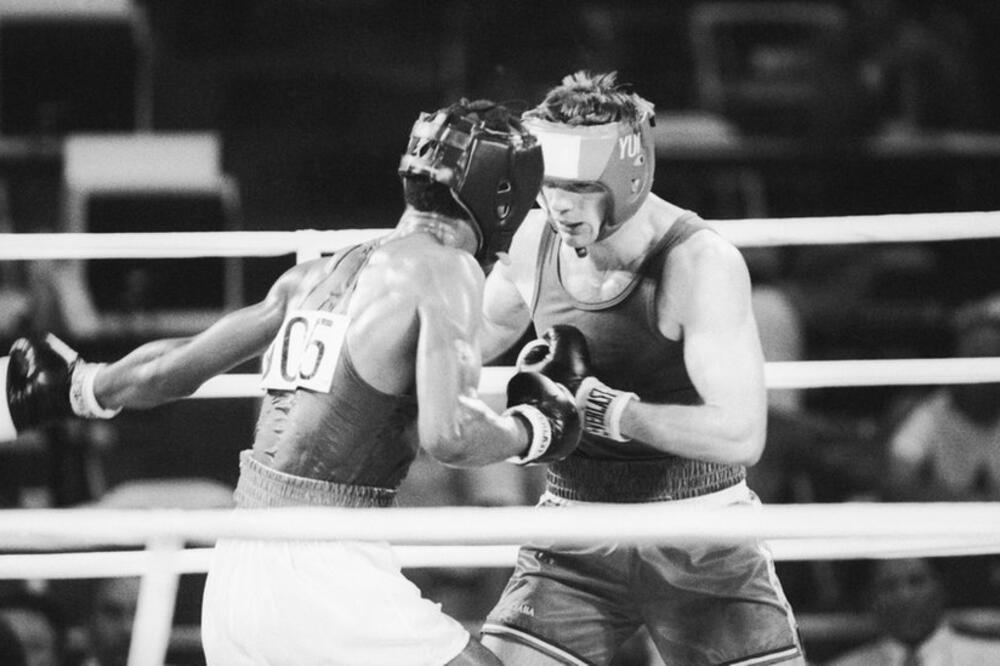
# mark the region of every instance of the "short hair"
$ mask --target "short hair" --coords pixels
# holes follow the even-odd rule
[[[449,187],[421,175],[403,175],[404,202],[418,211],[435,213],[459,219],[471,220],[469,213],[454,197]],[[506,106],[486,99],[471,101],[464,98],[438,111],[447,114],[448,120],[465,118],[477,123],[482,123],[488,129],[505,133],[525,133],[518,114]]]
[[[523,115],[557,123],[577,126],[596,125],[617,122],[623,122],[635,127],[654,113],[654,105],[631,90],[629,85],[617,83],[617,71],[593,74],[584,69],[563,78],[561,84],[550,89],[541,103]]]

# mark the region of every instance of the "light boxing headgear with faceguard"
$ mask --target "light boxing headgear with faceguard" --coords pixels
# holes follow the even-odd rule
[[[611,234],[636,213],[651,191],[655,164],[654,144],[652,134],[653,114],[645,113],[635,122],[621,121],[589,125],[571,125],[549,121],[533,117],[525,117],[523,123],[539,140],[544,154],[545,178],[557,181],[579,181],[596,183],[607,192],[609,199],[608,211],[597,240],[602,240]]]
[[[542,150],[533,136],[518,126],[502,131],[489,128],[478,114],[458,115],[442,110],[435,113],[423,113],[413,126],[407,151],[402,157],[399,168],[399,176],[421,176],[448,187],[455,200],[471,217],[478,239],[477,257],[481,262],[491,260],[497,252],[507,252],[513,235],[534,203],[541,185],[544,170]]]

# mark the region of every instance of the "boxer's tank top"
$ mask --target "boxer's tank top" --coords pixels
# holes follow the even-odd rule
[[[268,388],[258,423],[253,458],[285,474],[335,483],[389,489],[399,486],[416,454],[416,438],[411,434],[418,410],[413,390],[401,395],[386,394],[372,387],[357,373],[347,345],[343,344],[323,383],[321,390],[309,383],[285,389]],[[318,317],[321,325],[323,312],[330,311],[352,294],[357,276],[366,264],[375,244],[367,243],[348,250],[336,258],[330,274],[338,274],[341,297],[324,302],[317,312],[301,314],[303,318]],[[295,312],[289,314],[274,344],[278,346],[274,354],[281,354],[282,336]]]
[[[698,404],[701,400],[688,375],[683,358],[683,340],[673,340],[661,335],[657,324],[656,297],[668,252],[698,231],[709,227],[690,211],[681,216],[646,256],[633,279],[620,294],[606,301],[595,303],[577,301],[562,285],[559,267],[560,238],[548,225],[540,241],[532,308],[534,325],[539,334],[557,323],[576,326],[588,340],[593,374],[612,388],[634,392],[649,403]],[[698,461],[667,454],[637,440],[623,444],[586,432],[576,452],[566,459],[549,465],[548,490],[560,497],[586,501],[646,501],[692,497],[730,486],[746,477],[743,467]]]

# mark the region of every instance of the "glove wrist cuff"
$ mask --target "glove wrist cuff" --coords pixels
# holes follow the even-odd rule
[[[530,464],[545,454],[549,449],[552,443],[552,430],[550,421],[539,409],[531,405],[519,404],[506,409],[501,415],[506,416],[521,417],[527,424],[531,440],[527,450],[523,455],[510,457],[507,461],[515,464],[524,465]]]
[[[122,408],[111,409],[101,406],[94,392],[94,384],[97,373],[107,364],[101,363],[90,363],[79,361],[73,367],[70,386],[70,404],[75,415],[83,418],[94,419],[109,419],[120,413]]]
[[[584,429],[589,433],[618,441],[629,441],[621,434],[620,421],[625,408],[631,400],[639,400],[638,395],[634,393],[612,389],[592,375],[582,380],[575,397],[578,408],[582,416]]]

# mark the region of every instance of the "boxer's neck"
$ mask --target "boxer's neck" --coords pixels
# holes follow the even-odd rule
[[[472,235],[462,233],[465,227],[460,225],[460,221],[448,216],[433,212],[419,211],[410,209],[404,213],[397,227],[397,233],[393,236],[401,236],[416,233],[427,233],[434,237],[443,244],[452,247],[461,247],[469,245],[469,239],[465,238]]]

